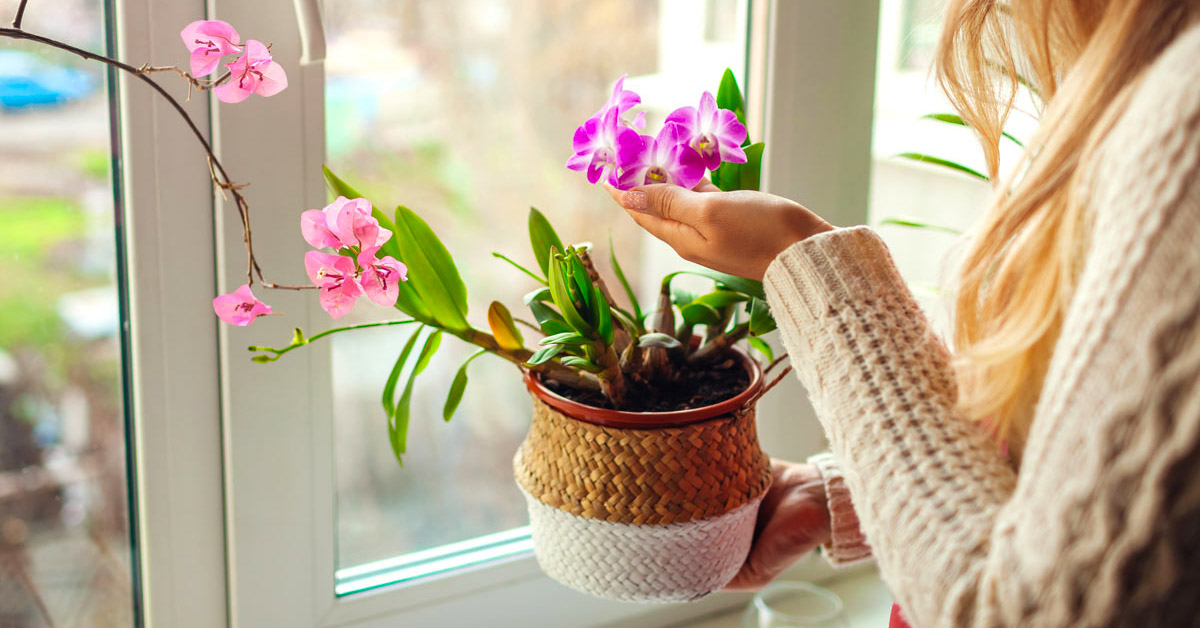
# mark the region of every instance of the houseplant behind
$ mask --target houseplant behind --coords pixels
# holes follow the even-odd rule
[[[755,401],[767,389],[759,363],[736,344],[745,341],[770,360],[772,350],[758,336],[773,329],[761,283],[704,269],[674,272],[663,278],[654,309],[644,312],[615,255],[608,259],[628,305],[622,306],[595,268],[592,245],[565,245],[543,214],[532,208],[527,219],[534,263],[527,267],[496,253],[531,278],[535,288],[523,297],[534,322],[523,323],[541,338],[527,343],[508,307],[494,300],[487,311],[488,330],[475,329],[467,320],[466,290],[452,256],[420,216],[403,206],[390,217],[326,168],[326,179],[337,200],[326,208],[304,212],[301,221],[305,239],[317,249],[306,254],[306,266],[325,309],[336,319],[349,310],[360,295],[395,307],[410,318],[386,323],[418,326],[399,356],[382,393],[390,443],[399,461],[405,452],[413,383],[448,334],[480,348],[461,366],[450,386],[443,415],[449,421],[464,393],[470,361],[487,352],[518,365],[534,401],[534,422],[514,461],[517,482],[527,499],[536,554],[546,573],[568,585],[596,595],[629,600],[689,600],[719,589],[736,573],[750,547],[758,505],[770,482],[769,460],[759,447],[754,422]],[[608,103],[575,132],[575,153],[567,166],[622,189],[653,182],[695,186],[709,170],[714,183],[724,189],[757,188],[763,144],[750,144],[742,120],[742,100],[732,73],[727,72],[716,97],[705,92],[699,107],[675,110],[657,136],[640,135],[641,121],[622,118],[639,100],[619,80]],[[253,347],[256,362],[270,362],[316,338],[297,330],[291,344],[283,348]],[[672,285],[680,274],[700,275],[714,281],[712,291],[697,296]],[[251,312],[254,299],[236,306]]]

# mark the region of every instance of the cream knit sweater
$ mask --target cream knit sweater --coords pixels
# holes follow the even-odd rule
[[[948,626],[1200,626],[1200,28],[1191,28],[1155,62],[1103,146],[1090,183],[1094,215],[1090,248],[1051,363],[1018,473],[979,426],[954,414],[955,384],[944,345],[934,335],[879,238],[866,227],[840,229],[796,243],[774,260],[764,276],[768,298],[801,381],[806,387],[831,444],[832,457],[822,460],[834,516],[833,558],[855,559],[868,553],[856,529],[860,524],[885,580],[911,623],[918,628]]]

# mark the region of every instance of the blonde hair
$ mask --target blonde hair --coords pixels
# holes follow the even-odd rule
[[[1088,237],[1090,214],[1082,179],[1100,140],[1120,114],[1143,69],[1200,13],[1195,0],[950,0],[937,55],[937,75],[942,88],[981,142],[996,194],[966,253],[957,286],[954,333],[960,409],[967,417],[986,421],[1019,455],[1079,271]],[[1020,84],[1024,82],[1041,106],[1039,129],[1027,144],[1022,163],[1006,181],[999,178],[999,144]]]

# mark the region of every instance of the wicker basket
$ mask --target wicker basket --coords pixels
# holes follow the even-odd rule
[[[698,599],[722,587],[737,573],[751,546],[758,507],[771,479],[769,459],[759,446],[754,419],[754,405],[763,383],[758,364],[740,351],[739,356],[751,376],[751,385],[740,395],[712,406],[670,413],[627,413],[584,406],[551,392],[530,374],[525,380],[534,398],[534,417],[530,431],[514,459],[516,481],[527,499],[535,552],[544,572],[571,588],[606,598],[636,601],[681,601]]]

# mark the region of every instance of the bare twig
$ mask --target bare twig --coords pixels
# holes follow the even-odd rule
[[[21,0],[13,28],[0,28],[0,37],[31,41],[69,52],[85,59],[98,61],[129,74],[143,81],[168,102],[184,121],[207,155],[211,177],[214,185],[220,190],[229,192],[242,223],[243,229],[243,238],[247,251],[247,283],[253,285],[256,276],[265,288],[296,290],[316,289],[316,286],[278,284],[266,280],[256,260],[253,250],[248,203],[239,190],[245,186],[234,183],[215,154],[208,140],[177,99],[172,96],[157,82],[149,77],[149,71],[140,69],[112,58],[97,54],[54,39],[21,30],[19,26],[23,11],[27,0]]]
[[[14,19],[12,23],[12,28],[16,29],[20,29],[27,3],[28,0],[21,0],[16,11]]]
[[[768,365],[764,371],[764,375],[769,375],[774,368],[784,360],[790,356],[786,354],[781,355],[774,360]]]

